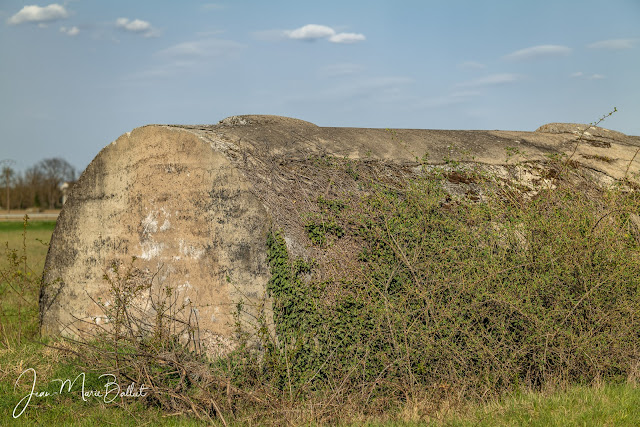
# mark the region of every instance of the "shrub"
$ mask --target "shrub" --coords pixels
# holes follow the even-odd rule
[[[359,241],[362,249],[357,263],[341,270],[342,274],[320,282],[306,279],[314,269],[306,262],[289,259],[282,236],[277,231],[269,237],[269,259],[273,276],[269,288],[274,299],[274,318],[280,342],[267,345],[271,374],[280,376],[273,387],[299,397],[332,394],[334,405],[357,401],[372,410],[425,398],[485,398],[523,387],[534,389],[561,384],[588,382],[604,378],[613,382],[628,378],[638,357],[640,321],[640,235],[630,218],[640,212],[640,197],[622,188],[579,190],[570,178],[557,180],[555,190],[544,189],[529,201],[495,184],[495,176],[475,174],[485,196],[483,204],[467,199],[452,201],[442,185],[448,176],[469,174],[458,165],[452,170],[434,169],[411,181],[404,192],[372,186],[367,196],[350,200],[349,207],[332,212],[331,221]],[[319,200],[320,207],[329,205],[326,200]],[[312,244],[325,245],[311,237]]]

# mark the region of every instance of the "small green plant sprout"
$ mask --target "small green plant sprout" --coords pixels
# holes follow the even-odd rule
[[[359,180],[359,175],[357,171],[355,170],[354,166],[354,162],[345,157],[344,159],[345,163],[345,172],[355,180]]]
[[[427,165],[429,158],[429,153],[427,152],[425,152],[421,158],[420,161],[421,165],[425,166],[426,165]]]
[[[507,146],[509,147],[505,147],[506,155],[506,161],[507,163],[514,157],[522,155],[522,151],[519,148],[515,147]]]
[[[344,229],[333,219],[326,220],[317,217],[315,218],[311,218],[305,225],[305,229],[307,232],[308,237],[314,245],[324,246],[328,243],[327,239],[327,235],[332,235],[340,239],[344,234]]]

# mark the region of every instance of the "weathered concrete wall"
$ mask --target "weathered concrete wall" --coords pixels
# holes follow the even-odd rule
[[[228,335],[231,307],[241,291],[247,297],[257,298],[263,292],[268,276],[264,253],[267,226],[265,209],[249,190],[249,185],[239,170],[219,151],[213,149],[209,143],[184,130],[157,126],[147,126],[126,134],[102,150],[82,175],[59,217],[45,266],[45,281],[63,280],[45,289],[41,297],[42,328],[44,333],[75,333],[77,328],[87,328],[79,319],[104,323],[103,312],[93,300],[109,301],[108,284],[103,278],[106,269],[116,260],[129,264],[133,255],[140,259],[134,266],[156,276],[159,285],[171,286],[179,292],[180,302],[193,301],[198,312],[198,321],[203,330],[215,334]],[[234,283],[242,284],[242,290],[233,288]]]
[[[146,126],[127,133],[101,151],[75,185],[59,217],[45,265],[45,282],[51,283],[41,294],[41,321],[44,334],[77,334],[96,324],[104,324],[103,312],[95,302],[109,300],[108,285],[103,276],[114,260],[129,263],[133,255],[139,258],[135,266],[150,278],[155,276],[155,287],[169,286],[175,289],[179,301],[193,304],[204,342],[216,342],[232,333],[234,304],[240,300],[256,303],[264,299],[269,273],[266,261],[266,236],[272,224],[284,230],[289,249],[297,255],[309,254],[300,219],[306,200],[348,189],[358,191],[348,177],[317,165],[317,158],[345,158],[360,162],[360,167],[380,179],[400,180],[418,171],[416,160],[428,153],[428,162],[438,164],[452,156],[498,168],[507,163],[505,147],[516,147],[529,162],[544,161],[549,153],[574,153],[577,125],[549,124],[534,132],[490,131],[397,130],[344,128],[321,128],[304,121],[274,116],[236,116],[208,126]],[[640,147],[640,138],[593,128],[583,138],[573,156],[588,172],[603,180],[630,177],[639,170],[640,161],[631,162]],[[533,166],[525,174],[533,181],[541,176]]]

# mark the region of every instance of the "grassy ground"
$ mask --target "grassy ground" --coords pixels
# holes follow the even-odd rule
[[[453,415],[446,424],[469,426],[515,425],[530,426],[615,426],[624,425],[633,426],[640,425],[640,390],[629,385],[618,385],[608,384],[600,387],[574,386],[566,390],[547,393],[525,393],[483,406],[474,408],[463,416]]]
[[[80,372],[68,354],[42,344],[37,336],[37,320],[31,311],[31,318],[13,316],[18,297],[4,282],[0,284],[0,301],[5,316],[1,318],[4,328],[0,333],[0,425],[205,425],[201,422],[179,415],[167,416],[154,409],[144,408],[131,398],[126,408],[102,402],[96,398],[90,398],[84,403],[77,392],[43,397],[33,397],[23,415],[15,420],[12,415],[20,400],[29,393],[32,377],[26,374],[16,386],[16,380],[27,368],[34,368],[37,374],[36,391],[53,391],[55,387],[54,379],[74,379]],[[640,388],[626,384],[605,384],[601,386],[573,386],[563,390],[513,395],[482,405],[449,407],[445,405],[429,420],[413,421],[413,409],[407,409],[389,417],[392,421],[368,422],[372,425],[459,425],[463,426],[526,425],[640,425]],[[26,255],[35,276],[41,275],[49,239],[55,224],[51,221],[29,224],[26,241]],[[0,223],[0,243],[4,249],[16,249],[17,257],[23,254],[22,223]],[[86,389],[101,389],[104,384],[95,373],[87,372]],[[17,343],[15,334],[18,318],[24,322],[22,339]],[[29,288],[30,295],[25,295],[32,304],[37,300],[36,289]],[[0,271],[11,264],[11,260],[4,257],[0,260]],[[252,425],[251,420],[246,420],[245,425]],[[64,344],[48,342],[55,346]]]
[[[28,259],[35,271],[41,272],[43,268],[49,241],[55,225],[55,221],[42,221],[40,222],[30,222],[27,227],[26,244],[27,251],[26,254]],[[23,243],[23,222],[0,222],[0,251],[4,254],[4,250],[8,247],[14,249],[21,250]],[[5,256],[0,259],[0,269],[7,267],[7,260]]]
[[[640,426],[640,389],[627,385],[606,384],[599,387],[589,386],[573,386],[563,390],[550,391],[545,393],[523,393],[506,397],[483,405],[474,405],[463,408],[449,408],[434,416],[434,420],[419,422],[405,421],[374,423],[369,425],[382,426],[420,426],[424,425],[443,426],[568,426]]]
[[[55,224],[52,220],[44,222],[30,222],[27,226],[25,235],[23,222],[0,222],[0,339],[6,347],[10,347],[20,341],[23,336],[35,336],[37,332],[37,321],[33,320],[38,311],[38,299],[39,282],[44,266],[49,241]]]

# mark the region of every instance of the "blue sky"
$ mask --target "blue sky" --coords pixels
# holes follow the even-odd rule
[[[234,114],[278,114],[302,119],[324,126],[385,127],[403,128],[533,130],[547,122],[591,122],[617,107],[619,111],[602,126],[640,136],[640,0],[578,1],[559,0],[321,1],[229,1],[60,0],[56,3],[13,0],[0,0],[0,159],[13,159],[19,171],[46,157],[63,157],[81,171],[104,146],[132,128],[151,123],[210,124]]]

